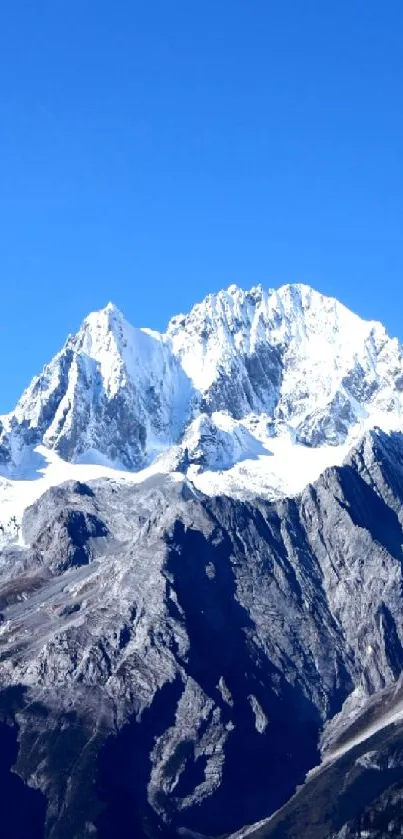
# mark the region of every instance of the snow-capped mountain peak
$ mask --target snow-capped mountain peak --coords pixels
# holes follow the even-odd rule
[[[13,413],[1,419],[2,462],[18,468],[24,458],[26,448],[41,444],[54,449],[66,460],[77,461],[96,458],[97,454],[111,463],[128,468],[138,468],[145,465],[152,456],[178,437],[178,407],[189,399],[190,389],[184,375],[163,336],[150,330],[133,328],[114,304],[109,303],[106,307],[87,316],[76,334],[68,338],[63,348],[24,392]]]
[[[167,332],[174,351],[197,391],[203,395],[203,408],[229,410],[232,416],[240,420],[252,413],[267,413],[278,429],[285,428],[304,444],[317,445],[325,442],[338,443],[347,437],[350,427],[364,417],[369,395],[379,391],[382,411],[386,401],[400,410],[400,397],[395,399],[395,384],[385,379],[401,370],[401,350],[398,342],[390,340],[380,324],[362,320],[337,301],[324,296],[305,285],[286,285],[277,290],[265,290],[260,286],[244,291],[232,285],[225,291],[209,296],[186,316],[179,316],[171,320]]]
[[[386,429],[400,427],[403,399],[403,353],[398,340],[389,338],[382,324],[363,320],[333,298],[329,298],[301,283],[268,290],[259,285],[245,291],[234,284],[196,304],[187,315],[173,316],[165,333],[132,327],[113,303],[87,316],[78,330],[23,394],[14,412],[0,419],[0,455],[4,473],[17,474],[29,451],[41,444],[70,462],[104,462],[131,470],[144,468],[174,445],[176,454],[165,458],[164,463],[185,465],[194,472],[242,470],[247,484],[251,473],[248,462],[259,468],[259,479],[251,481],[255,492],[258,484],[267,487],[260,464],[267,459],[267,473],[273,476],[274,453],[288,445],[326,452],[325,465],[331,462],[333,446],[335,461],[359,434],[376,425]],[[292,483],[292,490],[303,485],[302,472],[300,480]],[[310,462],[322,462],[312,454]],[[212,452],[216,444],[220,455]]]

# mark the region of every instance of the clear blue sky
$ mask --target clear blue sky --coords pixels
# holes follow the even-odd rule
[[[163,329],[170,315],[185,310],[207,293],[234,282],[247,287],[259,282],[268,286],[299,280],[338,297],[362,315],[382,319],[391,332],[403,338],[403,0],[113,0],[11,0],[0,5],[0,245],[1,307],[0,332],[1,383],[0,412],[10,409],[24,386],[62,344],[67,333],[76,329],[85,314],[113,299],[134,324]]]

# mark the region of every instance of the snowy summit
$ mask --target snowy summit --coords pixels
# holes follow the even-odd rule
[[[173,316],[165,333],[132,327],[113,303],[87,317],[76,335],[70,336],[58,354],[31,383],[12,412],[0,418],[0,462],[3,496],[9,500],[11,490],[25,478],[39,477],[36,490],[30,483],[29,499],[40,491],[46,477],[53,483],[71,476],[74,464],[81,469],[125,470],[129,472],[185,472],[195,485],[206,492],[225,492],[232,495],[293,494],[319,475],[324,467],[341,461],[352,444],[367,430],[377,426],[385,430],[400,428],[403,399],[403,359],[401,343],[389,337],[381,324],[360,319],[336,300],[324,296],[304,285],[286,285],[277,290],[264,290],[261,285],[246,291],[233,285],[195,305],[189,314]]]

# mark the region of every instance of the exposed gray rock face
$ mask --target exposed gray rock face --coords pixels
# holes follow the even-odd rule
[[[296,500],[249,503],[200,495],[182,476],[157,477],[136,486],[103,479],[87,485],[72,482],[48,491],[23,517],[23,538],[29,547],[4,549],[0,558],[0,717],[19,742],[14,770],[20,778],[19,802],[34,791],[38,835],[51,839],[140,836],[167,839],[185,830],[209,836],[222,836],[268,816],[286,802],[319,758],[320,737],[328,753],[336,748],[342,734],[376,692],[395,684],[403,664],[402,552],[403,460],[402,435],[368,434],[343,467],[329,470]]]

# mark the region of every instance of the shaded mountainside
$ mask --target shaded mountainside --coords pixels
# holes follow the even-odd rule
[[[0,771],[22,811],[31,812],[37,835],[49,839],[140,837],[170,839],[187,830],[213,837],[225,835],[270,815],[287,802],[310,768],[319,763],[321,741],[329,754],[372,696],[396,683],[403,665],[402,518],[403,486],[403,443],[401,434],[369,433],[342,467],[329,469],[298,498],[269,503],[203,497],[182,475],[157,476],[137,485],[102,479],[88,485],[72,482],[50,489],[24,514],[22,534],[25,546],[8,547],[0,555],[0,745],[3,756]],[[374,784],[374,796],[385,793]]]
[[[254,826],[237,832],[231,839],[289,839],[294,836],[300,839],[380,839],[403,836],[403,693],[400,679],[398,685],[376,694],[350,726],[345,727],[331,752],[327,754],[321,767],[310,772],[306,783],[301,787],[286,805],[270,818]]]

